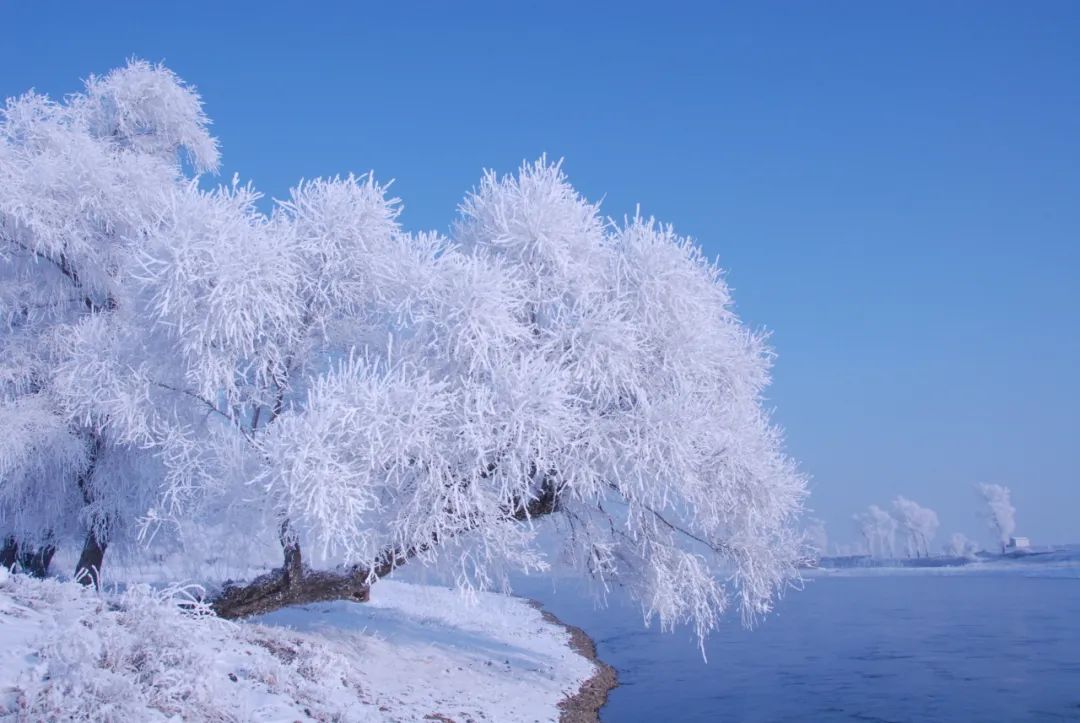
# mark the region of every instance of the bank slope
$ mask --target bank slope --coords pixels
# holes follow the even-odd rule
[[[135,584],[123,592],[98,594],[71,583],[0,573],[0,719],[168,720],[523,721],[558,721],[560,702],[576,694],[599,669],[573,649],[568,631],[522,599],[482,592],[470,600],[450,589],[385,580],[374,587],[370,604],[337,602],[286,609],[243,623],[227,623],[203,612],[186,589],[158,590]]]

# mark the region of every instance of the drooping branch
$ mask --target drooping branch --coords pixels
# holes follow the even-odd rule
[[[176,387],[166,383],[156,381],[152,383],[163,389],[187,396],[199,403],[202,407],[206,409],[208,414],[216,414],[234,426],[244,437],[250,443],[254,442],[250,432],[244,428],[236,418],[227,414],[205,397],[190,390]],[[133,368],[132,373],[138,373]]]
[[[694,533],[682,526],[672,522],[661,512],[646,503],[638,503],[641,508],[647,512],[659,523],[664,527],[675,533],[704,546],[720,557],[730,553],[730,548],[722,542],[711,542]],[[617,493],[621,493],[615,485],[609,483],[608,488]]]
[[[26,244],[13,239],[4,239],[22,249],[36,259],[52,264],[60,271],[62,275],[69,279],[74,287],[81,292],[83,291],[82,281],[78,272],[72,265],[67,256],[62,253],[56,258],[37,250]],[[88,312],[93,313],[103,310],[116,310],[116,301],[111,295],[107,296],[104,306],[100,305],[88,293],[81,299]]]
[[[690,539],[703,545],[716,554],[722,556],[730,551],[728,547],[721,543],[714,543],[710,542],[682,527],[671,522],[661,513],[648,505],[642,505],[644,509],[650,513],[653,517],[663,525],[675,533],[680,534]]]

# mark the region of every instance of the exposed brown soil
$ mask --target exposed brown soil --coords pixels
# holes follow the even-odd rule
[[[567,697],[558,704],[560,711],[560,723],[597,723],[599,719],[599,710],[606,702],[609,692],[618,685],[616,671],[597,657],[595,645],[592,639],[580,628],[564,623],[551,613],[543,609],[539,602],[530,600],[530,603],[540,611],[545,621],[563,627],[570,635],[570,646],[572,650],[593,662],[597,669],[593,676],[582,683],[577,693]]]

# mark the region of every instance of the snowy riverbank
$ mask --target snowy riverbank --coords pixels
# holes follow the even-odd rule
[[[483,592],[468,602],[454,590],[387,580],[374,587],[370,604],[335,602],[282,610],[249,622],[235,624],[181,609],[187,599],[182,591],[161,592],[135,585],[122,594],[100,596],[71,583],[33,580],[20,575],[0,579],[0,718],[14,720],[65,717],[99,720],[182,720],[511,721],[590,720],[614,679],[610,671],[590,660],[591,643],[523,599]]]

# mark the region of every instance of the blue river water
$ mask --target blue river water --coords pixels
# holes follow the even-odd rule
[[[751,632],[742,628],[735,616],[706,642],[707,665],[688,630],[666,633],[644,628],[639,609],[616,595],[601,609],[572,581],[561,582],[556,590],[538,580],[515,583],[515,592],[539,599],[561,619],[584,629],[597,643],[599,656],[617,669],[620,683],[601,712],[602,721],[1080,721],[1080,567],[1057,569],[1011,569],[979,572],[936,570],[874,570],[817,574],[782,600],[776,613]]]

